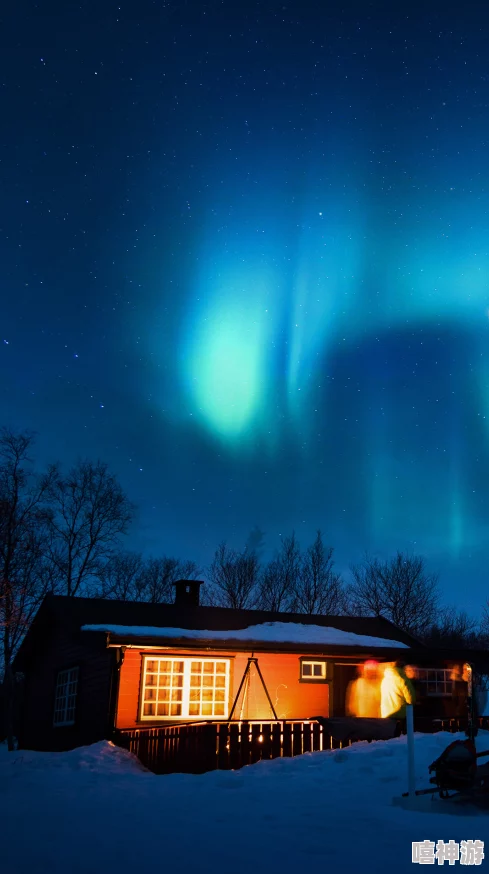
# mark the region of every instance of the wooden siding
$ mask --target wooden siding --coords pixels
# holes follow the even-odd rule
[[[279,719],[302,719],[312,716],[329,716],[329,683],[299,683],[300,669],[300,656],[296,654],[278,653],[255,653],[271,699]],[[139,722],[139,701],[142,659],[141,650],[127,648],[121,670],[116,726],[120,729],[148,725],[148,721]],[[202,653],[193,650],[174,650],[170,653],[195,658],[230,658],[230,693],[226,715],[228,716],[243,676],[250,653],[238,653],[206,650]],[[249,690],[243,709],[241,695],[234,718],[253,719],[271,719],[272,715],[263,687],[254,666],[252,666]],[[155,720],[154,724],[168,724],[167,720]],[[150,655],[153,650],[146,650],[145,654]],[[154,652],[163,652],[155,648]],[[317,655],[310,658],[317,660]]]
[[[79,745],[92,743],[110,736],[111,727],[108,720],[111,678],[110,667],[114,653],[106,648],[104,636],[94,635],[90,638],[63,628],[55,628],[26,670],[21,694],[20,723],[18,727],[19,741],[22,748],[41,750],[64,750],[73,748]],[[58,671],[79,666],[79,675],[75,721],[74,725],[54,727],[53,722],[55,691]]]

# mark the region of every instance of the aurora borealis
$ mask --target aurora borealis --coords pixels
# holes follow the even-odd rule
[[[1,221],[2,301],[1,413],[5,423],[37,429],[44,458],[98,455],[109,462],[140,509],[134,545],[207,562],[220,539],[241,548],[255,523],[264,531],[267,551],[293,528],[304,545],[320,526],[344,570],[367,549],[385,556],[400,548],[423,553],[439,576],[448,601],[476,612],[486,599],[486,567],[489,554],[489,73],[486,60],[489,11],[481,2],[420,4],[283,2],[197,2],[103,6],[84,2],[75,9],[51,0],[41,9],[26,1],[19,48],[19,10],[8,12],[2,166],[7,168]]]

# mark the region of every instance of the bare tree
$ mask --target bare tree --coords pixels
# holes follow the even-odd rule
[[[156,558],[149,558],[144,563],[140,580],[140,595],[138,599],[154,604],[161,603],[172,603],[174,599],[174,591],[173,584],[180,579],[197,579],[199,575],[199,569],[195,562],[190,560],[184,561],[174,558],[164,556]]]
[[[45,561],[44,544],[50,519],[49,495],[55,471],[50,469],[46,475],[40,476],[33,471],[29,454],[34,437],[29,433],[16,433],[4,428],[0,432],[0,627],[4,680],[6,733],[9,751],[14,749],[13,727],[14,683],[12,664],[16,651],[46,592],[54,585],[53,570]]]
[[[207,574],[211,582],[210,600],[221,606],[231,607],[235,609],[248,609],[255,606],[257,590],[259,562],[255,551],[248,552],[245,550],[241,553],[227,547],[226,543],[222,542],[216,550],[213,561],[208,570]]]
[[[366,556],[362,565],[352,567],[353,583],[349,589],[349,612],[358,615],[370,615],[386,617],[399,627],[413,634],[421,635],[435,622],[439,600],[438,581],[436,575],[428,573],[425,567],[424,557],[418,556],[411,556],[398,552],[394,558],[384,561]]]
[[[127,601],[141,601],[155,604],[160,603],[171,603],[174,599],[174,593],[173,584],[179,579],[197,579],[200,573],[199,569],[195,562],[190,560],[181,560],[165,556],[144,558],[140,553],[130,552],[115,553],[105,565],[101,576],[102,596]]]
[[[103,569],[100,577],[101,589],[100,593],[101,597],[127,601],[134,601],[141,600],[141,595],[143,584],[144,560],[140,553],[125,551],[127,552],[116,553],[108,560]]]
[[[483,608],[481,621],[480,626],[480,632],[481,642],[483,646],[489,648],[489,602],[488,600]]]
[[[260,579],[258,603],[261,609],[276,612],[281,612],[295,609],[296,601],[296,594],[301,566],[301,556],[300,549],[294,533],[282,539],[280,551],[264,568]]]
[[[435,622],[427,631],[423,638],[426,642],[434,645],[445,646],[476,647],[483,643],[477,621],[469,616],[465,611],[452,606],[443,608],[439,611]]]
[[[303,557],[294,593],[295,609],[299,612],[307,614],[337,615],[345,611],[346,605],[341,575],[334,571],[333,548],[324,546],[321,532],[319,529],[314,542],[307,550]]]
[[[114,475],[109,472],[106,464],[101,462],[79,461],[66,476],[58,474],[52,488],[52,500],[54,511],[51,529],[52,535],[51,539],[50,558],[63,580],[63,588],[66,595],[88,594],[98,578],[102,575],[105,564],[110,559],[119,543],[121,536],[125,534],[132,517],[133,508]]]

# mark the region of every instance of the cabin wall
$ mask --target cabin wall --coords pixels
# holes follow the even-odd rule
[[[53,628],[25,671],[25,677],[22,684],[19,723],[17,730],[20,746],[25,749],[62,751],[101,740],[109,736],[110,730],[108,718],[113,652],[106,648],[105,636],[71,631],[65,628]],[[56,681],[59,671],[79,667],[79,675],[76,705],[75,724],[71,726],[53,726]]]
[[[284,719],[303,719],[314,716],[345,716],[345,702],[348,684],[356,678],[359,662],[353,658],[349,660],[331,656],[332,670],[332,681],[315,683],[300,682],[300,659],[308,657],[304,654],[270,653],[255,653],[265,682],[278,717]],[[139,720],[140,688],[142,673],[142,651],[135,649],[126,649],[124,662],[121,671],[116,726],[120,729],[157,724],[168,724],[179,720]],[[426,688],[415,682],[416,699],[415,716],[424,717],[430,720],[462,716],[466,715],[466,690],[454,689],[454,694],[441,697],[431,697],[426,694]],[[192,649],[173,649],[170,654],[196,658],[230,658],[230,691],[226,711],[227,716],[233,704],[251,652],[238,653],[207,650],[203,653]],[[233,718],[269,719],[273,716],[255,667],[252,667],[251,685],[244,706],[242,693]],[[163,655],[164,651],[156,648],[143,652]],[[311,654],[310,659],[326,658]],[[452,663],[444,667],[454,667]],[[189,721],[188,717],[181,721]]]
[[[300,661],[305,655],[278,653],[255,653],[262,675],[278,717],[282,719],[306,718],[319,715],[329,716],[329,684],[324,682],[314,683],[300,681]],[[142,652],[136,649],[127,649],[121,669],[116,723],[116,727],[121,729],[157,723],[168,724],[169,720],[139,721],[140,687],[142,672]],[[262,719],[274,718],[256,669],[252,665],[249,691],[243,708],[241,695],[233,718]],[[210,651],[199,653],[194,650],[172,650],[172,655],[208,658],[230,658],[230,691],[226,715],[230,712],[245,670],[250,652],[239,653]],[[153,651],[146,650],[145,655]],[[155,649],[155,654],[162,651]],[[310,657],[317,660],[317,656]]]

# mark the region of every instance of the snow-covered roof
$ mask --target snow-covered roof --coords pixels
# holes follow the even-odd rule
[[[99,631],[111,633],[119,637],[131,637],[185,639],[197,640],[240,641],[320,645],[331,645],[388,648],[408,648],[406,644],[393,640],[348,632],[332,627],[286,622],[268,622],[237,630],[198,630],[170,627],[110,625],[82,625],[82,631]]]

